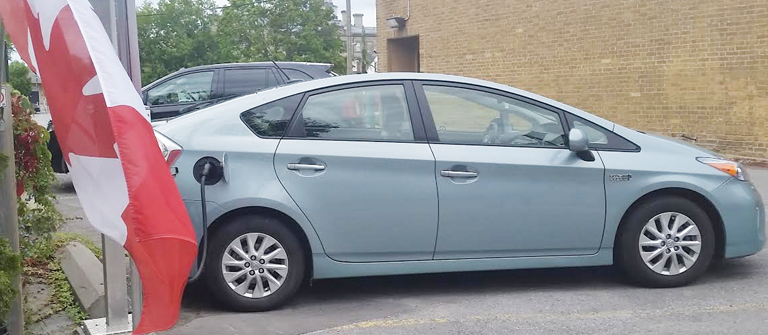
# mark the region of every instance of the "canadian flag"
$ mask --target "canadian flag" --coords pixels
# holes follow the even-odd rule
[[[41,78],[51,111],[53,123],[79,199],[90,222],[101,232],[123,245],[135,261],[143,284],[143,307],[141,320],[134,333],[142,334],[171,328],[178,319],[181,297],[197,252],[195,233],[178,191],[158,146],[151,125],[139,111],[144,109],[141,99],[121,64],[101,22],[87,0],[0,0],[0,14],[8,32],[21,57]]]

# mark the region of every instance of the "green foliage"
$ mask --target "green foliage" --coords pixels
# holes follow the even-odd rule
[[[224,9],[217,27],[217,38],[222,44],[222,52],[225,60],[231,62],[264,61],[268,60],[283,61],[324,62],[333,63],[335,71],[344,68],[344,60],[341,55],[342,43],[339,37],[338,27],[333,23],[333,10],[324,4],[322,0],[264,0],[255,5],[252,0],[230,0],[230,6]]]
[[[291,61],[333,63],[336,73],[345,72],[345,59],[341,56],[342,46],[337,26],[333,22],[333,9],[324,5],[323,0],[229,0],[229,5],[218,9],[214,0],[159,0],[156,6],[147,1],[137,10],[139,42],[142,70],[142,77],[144,85],[181,68],[207,64],[262,61]]]
[[[62,215],[56,210],[54,202],[55,198],[49,187],[57,180],[50,164],[51,154],[47,147],[49,136],[47,130],[35,122],[32,118],[34,111],[31,104],[27,98],[14,92],[11,103],[14,120],[14,147],[17,185],[19,225],[22,253],[26,255],[29,245],[37,239],[48,239],[62,221]]]
[[[21,273],[21,258],[18,254],[14,253],[7,239],[0,237],[0,320],[4,320],[10,310],[11,304],[18,293],[15,285],[12,285],[13,279]]]
[[[30,70],[23,62],[17,61],[12,61],[9,66],[9,78],[11,86],[21,94],[27,96],[31,95],[32,91],[32,83],[29,77]]]
[[[140,55],[142,68],[142,80],[145,85],[161,77],[182,68],[221,62],[218,50],[218,42],[215,38],[214,29],[218,15],[210,9],[215,7],[215,0],[160,0],[155,7],[149,2],[145,2],[137,11],[137,19]]]

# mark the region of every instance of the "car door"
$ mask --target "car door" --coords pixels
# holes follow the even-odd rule
[[[367,262],[432,259],[437,229],[437,193],[434,175],[434,158],[425,137],[423,123],[419,115],[412,86],[409,82],[393,81],[332,88],[307,94],[287,136],[280,141],[274,159],[275,168],[280,181],[314,227],[328,256],[336,261],[355,262]]]
[[[443,259],[593,254],[599,249],[605,216],[604,167],[597,153],[593,161],[584,161],[567,149],[563,115],[550,107],[524,98],[481,87],[434,82],[416,83],[430,145],[436,159],[436,175],[439,198],[439,228],[434,259]]]
[[[177,116],[182,109],[211,99],[214,92],[214,86],[215,70],[205,70],[181,74],[156,85],[146,91],[146,104],[150,107],[151,117],[152,120],[158,120]]]

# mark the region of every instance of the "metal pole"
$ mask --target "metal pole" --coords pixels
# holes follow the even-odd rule
[[[351,25],[351,18],[352,14],[351,7],[351,0],[346,0],[346,8],[347,14],[345,18],[345,23],[347,35],[347,74],[352,74],[352,70],[354,53],[353,41]]]
[[[122,63],[133,83],[136,90],[140,93],[141,89],[141,75],[139,59],[137,24],[135,8],[135,0],[116,0],[116,24],[118,52],[119,57]],[[141,279],[135,264],[132,260],[130,261],[131,269],[130,275],[131,281],[131,294],[132,324],[134,328],[138,325],[141,315],[143,300]]]
[[[13,125],[12,109],[10,105],[10,92],[8,92],[6,108],[0,107],[0,144],[0,153],[8,158],[7,167],[0,172],[0,236],[8,239],[14,252],[19,253],[19,243],[18,220],[15,178],[15,170],[13,140]],[[13,301],[10,310],[8,324],[9,335],[24,335],[24,321],[22,303],[22,288],[20,275],[14,278],[11,284],[16,287],[19,293]],[[0,36],[2,40],[2,56],[0,56],[0,82],[5,78],[7,73],[6,64],[5,31],[1,21],[0,24]]]
[[[125,250],[120,244],[102,235],[102,244],[106,310],[106,334],[128,332],[132,330],[128,307],[128,300]],[[93,7],[103,24],[116,50],[119,50],[116,20],[116,5],[115,0],[90,0]]]

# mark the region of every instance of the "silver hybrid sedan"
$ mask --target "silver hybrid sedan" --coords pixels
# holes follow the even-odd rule
[[[761,198],[741,165],[686,143],[629,129],[562,103],[512,87],[466,77],[413,73],[388,73],[327,78],[278,87],[228,101],[156,126],[158,142],[172,170],[200,239],[205,235],[206,255],[201,265],[206,283],[225,306],[242,312],[275,309],[291,299],[305,280],[346,277],[531,268],[618,265],[637,284],[650,287],[672,287],[687,284],[702,276],[713,259],[742,257],[758,253],[765,244],[765,215]],[[202,221],[200,164],[208,161],[221,180],[205,181],[207,223]]]

